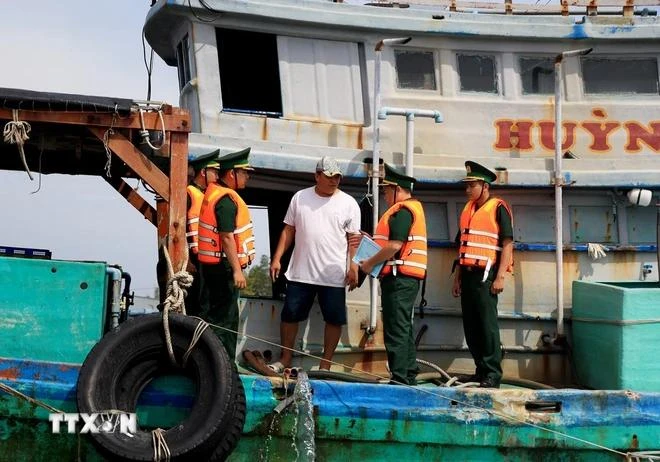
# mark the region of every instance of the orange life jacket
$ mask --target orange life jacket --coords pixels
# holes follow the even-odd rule
[[[195,185],[189,185],[187,188],[187,192],[190,202],[190,206],[187,211],[187,230],[186,234],[189,250],[196,255],[198,252],[198,231],[199,217],[202,203],[204,196],[204,192]]]
[[[235,220],[234,238],[239,262],[242,268],[247,267],[255,257],[255,249],[252,223],[249,210],[246,204],[236,191],[218,184],[214,183],[208,186],[202,203],[199,219],[199,262],[207,264],[218,264],[226,255],[222,250],[222,244],[217,226],[215,208],[218,201],[227,195],[237,205],[237,212]]]
[[[506,202],[498,198],[489,198],[481,207],[477,208],[476,201],[468,201],[465,206],[460,217],[460,233],[459,264],[463,266],[483,268],[484,272],[483,280],[485,281],[491,268],[497,261],[502,248],[499,244],[499,235],[500,229],[497,219],[497,207],[503,205],[511,217],[512,215],[509,207]],[[508,262],[507,271],[511,271],[512,262]]]
[[[385,263],[381,271],[380,276],[392,274],[396,276],[398,272],[404,275],[424,280],[427,266],[427,240],[425,216],[422,205],[418,200],[413,199],[397,202],[385,212],[379,221],[373,238],[375,242],[382,246],[388,242],[390,233],[389,222],[390,217],[402,208],[409,210],[412,215],[412,223],[408,238],[404,243],[397,255]]]

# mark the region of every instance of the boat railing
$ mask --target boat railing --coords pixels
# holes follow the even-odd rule
[[[401,2],[377,1],[367,3],[373,6],[393,6],[406,7],[410,5],[445,8],[455,12],[479,12],[513,14],[559,14],[563,15],[576,14],[585,14],[591,16],[602,14],[621,14],[626,17],[634,16],[636,7],[660,7],[660,0],[551,0],[538,0],[534,2],[518,0],[413,0],[405,0]],[[646,10],[646,14],[657,14],[656,9]]]

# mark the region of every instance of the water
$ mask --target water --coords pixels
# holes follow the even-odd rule
[[[300,370],[294,392],[294,402],[295,422],[293,428],[294,435],[292,445],[296,453],[296,461],[305,462],[313,462],[315,459],[315,426],[312,401],[312,391],[310,382],[305,372]]]

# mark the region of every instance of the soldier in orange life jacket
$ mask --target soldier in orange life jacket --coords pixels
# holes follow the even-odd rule
[[[189,262],[188,271],[194,275],[193,283],[188,292],[185,302],[187,315],[200,316],[206,311],[208,303],[208,294],[204,283],[198,258],[198,229],[199,217],[204,194],[208,184],[215,183],[218,179],[218,169],[219,165],[217,161],[219,150],[211,152],[189,160],[189,184],[187,188],[187,226],[186,233],[189,250]]]
[[[490,196],[490,185],[496,178],[496,174],[475,162],[466,161],[467,176],[463,180],[468,200],[461,214],[457,239],[459,246],[459,258],[452,291],[454,297],[460,296],[466,342],[476,365],[475,374],[468,380],[479,382],[482,388],[498,388],[502,377],[501,361],[502,357],[497,309],[498,295],[504,290],[505,274],[512,269],[513,257],[513,235],[512,214],[509,205],[501,199]]]
[[[385,163],[385,176],[382,189],[389,209],[382,216],[378,224],[373,239],[382,247],[375,255],[360,263],[360,268],[366,273],[370,273],[375,265],[381,262],[386,262],[380,274],[382,298],[382,313],[385,345],[391,374],[391,383],[415,385],[417,372],[416,355],[413,328],[414,303],[418,293],[421,281],[425,279],[427,263],[427,237],[425,217],[422,204],[411,196],[415,179],[398,172]]]
[[[202,203],[199,220],[199,236],[198,257],[202,267],[202,274],[208,288],[209,298],[209,306],[205,317],[209,322],[231,330],[216,329],[216,333],[223,343],[232,361],[235,359],[238,323],[238,302],[239,290],[246,288],[246,279],[243,271],[254,259],[255,251],[251,217],[247,205],[236,191],[245,188],[249,177],[249,171],[254,170],[249,164],[248,159],[250,148],[218,158],[219,178],[217,183],[209,184]]]

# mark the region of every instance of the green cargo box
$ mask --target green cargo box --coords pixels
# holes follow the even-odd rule
[[[69,363],[82,363],[87,354],[102,336],[104,326],[108,292],[108,279],[105,263],[31,259],[11,257],[0,257],[0,344],[2,348],[0,357]]]
[[[660,354],[660,285],[656,282],[596,282],[574,281],[572,286],[573,304],[572,314],[573,356],[579,380],[582,385],[596,389],[648,391],[660,391],[660,362],[657,358]]]

